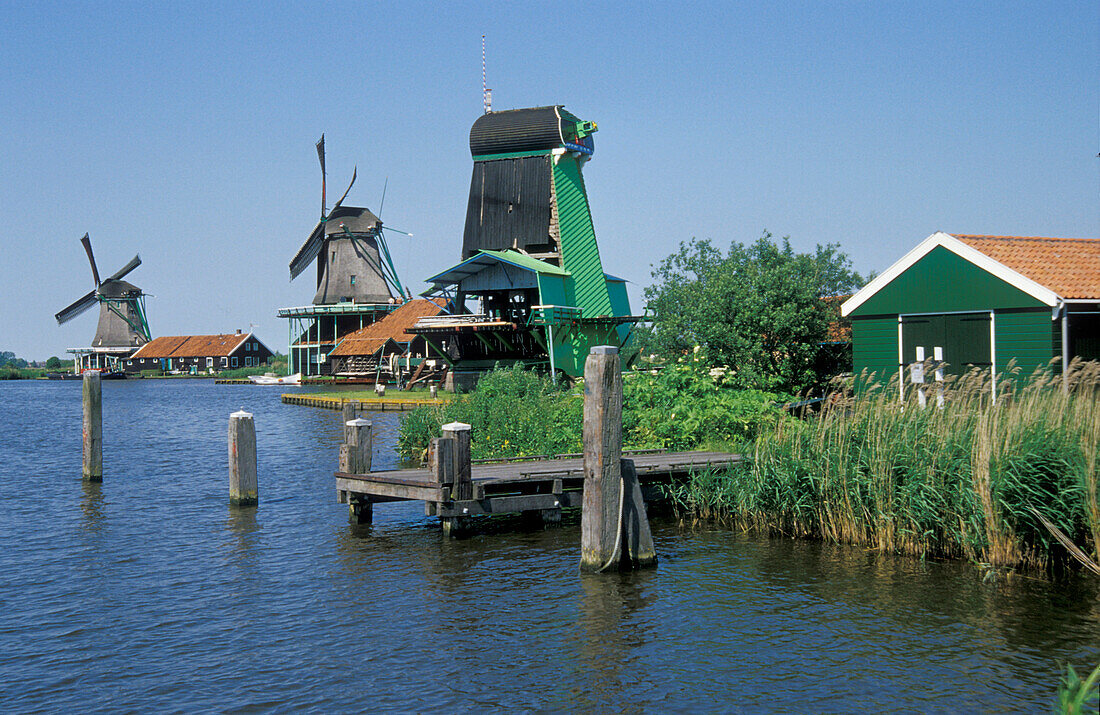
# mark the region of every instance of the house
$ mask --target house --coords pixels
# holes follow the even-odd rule
[[[373,323],[346,335],[328,354],[330,365],[329,374],[337,377],[393,379],[404,372],[409,372],[430,357],[428,343],[423,337],[411,334],[406,331],[423,318],[439,315],[447,304],[446,299],[416,299],[407,301],[391,313]]]
[[[146,344],[125,361],[125,371],[131,373],[139,373],[145,370],[158,370],[196,373],[265,365],[274,354],[252,333],[244,334],[239,330],[233,334],[158,337]]]
[[[882,381],[898,375],[903,383],[924,380],[923,370],[915,365],[927,360],[942,361],[944,374],[961,374],[973,368],[992,369],[993,385],[1012,360],[1024,375],[1053,362],[1063,372],[1071,359],[1100,360],[1100,239],[960,235],[936,232],[842,304],[841,313],[851,319],[854,371],[873,373]]]

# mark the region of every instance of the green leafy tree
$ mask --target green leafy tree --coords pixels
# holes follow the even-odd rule
[[[850,259],[834,244],[818,245],[813,253],[795,253],[786,237],[777,243],[768,232],[748,247],[734,241],[725,255],[708,240],[693,240],[682,244],[651,273],[655,281],[643,294],[655,318],[652,326],[641,334],[642,349],[667,361],[692,353],[696,347],[703,347],[713,366],[727,366],[739,386],[796,393],[818,384],[828,378],[819,359],[821,345],[828,340],[830,327],[839,320],[839,302],[822,299],[853,292],[866,281],[851,269]]]
[[[55,356],[51,356],[46,362],[45,367],[50,370],[58,370],[61,366],[61,359]]]

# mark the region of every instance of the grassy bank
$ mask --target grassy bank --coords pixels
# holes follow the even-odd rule
[[[1067,554],[1035,515],[1042,514],[1094,560],[1100,550],[1100,468],[1097,457],[1100,434],[1100,371],[1095,363],[1073,369],[1070,393],[1063,392],[1060,378],[1037,376],[1031,381],[1000,385],[1001,394],[996,404],[989,403],[989,385],[978,375],[951,385],[943,408],[919,407],[913,393],[900,405],[896,386],[873,394],[837,401],[819,417],[807,422],[784,421],[760,433],[746,463],[727,472],[699,474],[692,481],[673,490],[671,497],[684,515],[722,520],[736,527],[796,536],[813,537],[912,555],[962,558],[996,567],[1044,569]]]

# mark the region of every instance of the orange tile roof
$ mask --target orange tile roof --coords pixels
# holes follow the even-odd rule
[[[220,334],[214,335],[180,336],[166,336],[157,338],[142,347],[130,359],[150,358],[216,357],[227,356],[243,343],[251,334]]]
[[[329,353],[329,356],[372,355],[389,339],[403,344],[409,342],[413,336],[406,334],[406,330],[414,325],[420,318],[434,316],[442,312],[445,301],[441,299],[415,299],[407,302],[383,318],[361,329],[347,335],[336,348]]]
[[[951,234],[957,239],[1011,269],[1047,288],[1065,299],[1100,299],[1100,239],[967,235]]]

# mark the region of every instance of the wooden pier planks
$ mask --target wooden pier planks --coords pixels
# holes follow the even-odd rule
[[[372,472],[365,474],[335,473],[337,490],[340,503],[356,498],[377,502],[402,501],[425,501],[428,515],[448,517],[544,510],[580,506],[584,478],[582,457],[521,462],[479,463],[472,464],[473,499],[452,501],[449,487],[437,483],[429,469],[408,469]],[[629,455],[634,462],[639,482],[644,485],[668,481],[675,476],[710,467],[723,467],[741,460],[740,455],[718,452],[647,453]]]

